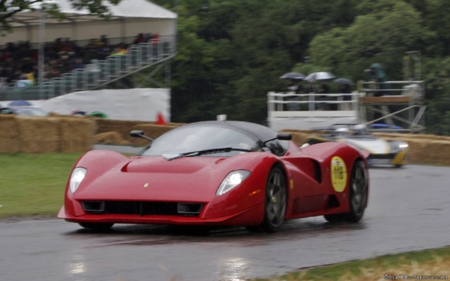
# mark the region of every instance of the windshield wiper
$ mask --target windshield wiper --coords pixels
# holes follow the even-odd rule
[[[196,156],[209,153],[225,152],[236,151],[250,152],[252,150],[247,149],[228,147],[224,147],[222,148],[214,148],[202,150],[193,151],[175,154],[162,154],[162,156],[168,160],[172,160],[178,158],[186,156],[190,157],[191,156]]]

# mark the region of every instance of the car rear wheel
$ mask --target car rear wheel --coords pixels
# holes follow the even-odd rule
[[[114,224],[112,223],[80,223],[78,224],[84,228],[94,230],[107,230],[111,228]]]
[[[263,222],[260,227],[265,231],[271,233],[276,232],[280,228],[284,221],[286,212],[287,198],[286,179],[284,174],[282,170],[278,167],[273,167],[269,173],[266,185],[265,206],[265,212]]]
[[[350,189],[349,193],[350,201],[350,213],[340,214],[326,215],[324,216],[327,221],[332,222],[346,221],[349,222],[356,222],[360,221],[363,216],[366,207],[368,195],[368,185],[366,172],[364,164],[362,161],[357,161],[354,165],[351,176],[350,181]]]

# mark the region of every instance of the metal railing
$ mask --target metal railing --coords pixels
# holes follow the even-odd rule
[[[117,56],[113,55],[108,56],[105,60],[93,60],[91,64],[87,65],[82,69],[78,69],[61,75],[60,77],[49,79],[38,85],[23,87],[9,87],[0,90],[0,100],[35,100],[48,99],[69,93],[94,89],[101,85],[104,85],[111,81],[148,66],[155,64],[175,55],[176,54],[175,41],[175,36],[161,36],[159,44],[142,43],[135,45],[131,45],[128,49],[126,54]]]
[[[359,92],[365,93],[365,96],[406,96],[415,98],[419,98],[424,97],[425,93],[425,81],[388,81],[380,83],[381,82],[367,81],[358,81],[358,88]]]
[[[361,81],[357,84],[363,98],[360,101],[360,115],[365,118],[367,124],[373,124],[378,122],[385,123],[393,127],[400,124],[403,129],[383,129],[383,131],[408,132],[417,132],[425,130],[424,121],[424,116],[426,108],[425,101],[425,81],[411,81],[388,81],[381,83],[370,81],[369,82]]]
[[[370,125],[378,122],[390,125],[388,129],[382,131],[387,131],[400,123],[402,129],[395,128],[395,132],[416,132],[424,129],[424,115],[426,107],[424,103],[425,85],[424,81],[389,81],[382,83],[360,81],[358,85],[358,91],[349,94],[343,93],[333,93],[325,94],[319,93],[297,94],[292,92],[284,93],[268,92],[268,119],[270,126],[278,130],[284,128],[308,130],[318,124],[324,125],[339,121],[351,121]]]
[[[349,116],[353,117],[357,115],[358,109],[358,93],[337,93],[325,94],[319,93],[297,94],[291,92],[285,93],[268,92],[268,115],[270,118],[285,117],[316,117],[320,116],[324,117],[345,116]]]

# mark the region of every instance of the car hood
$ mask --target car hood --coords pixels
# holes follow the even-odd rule
[[[230,170],[225,163],[232,161],[233,156],[229,158],[209,157],[184,157],[168,161],[162,157],[156,156],[146,156],[142,157],[133,157],[123,164],[123,162],[106,171],[102,174],[89,174],[89,167],[85,178],[73,195],[76,200],[147,200],[164,201],[207,202],[213,199],[220,184]]]
[[[358,148],[365,150],[372,154],[386,154],[390,152],[390,147],[389,142],[383,139],[379,138],[345,138],[340,141],[343,141],[349,143],[357,147]]]

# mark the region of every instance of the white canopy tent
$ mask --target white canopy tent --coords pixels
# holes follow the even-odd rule
[[[45,25],[45,36],[42,41],[47,42],[53,41],[58,38],[69,38],[74,41],[89,40],[105,35],[108,38],[117,38],[122,39],[134,37],[140,33],[157,33],[161,36],[170,36],[174,37],[176,33],[176,24],[177,14],[170,11],[146,0],[123,0],[117,5],[113,5],[106,1],[104,3],[109,9],[112,15],[110,19],[106,20],[99,17],[91,15],[87,10],[77,10],[72,7],[69,0],[51,1],[58,4],[62,12],[66,15],[66,19],[62,21],[53,18],[47,17],[43,23],[40,11],[28,11],[17,13],[12,17],[13,23],[13,33],[2,32],[4,36],[0,36],[0,46],[4,45],[9,42],[29,41],[32,45],[40,42],[40,26]]]

